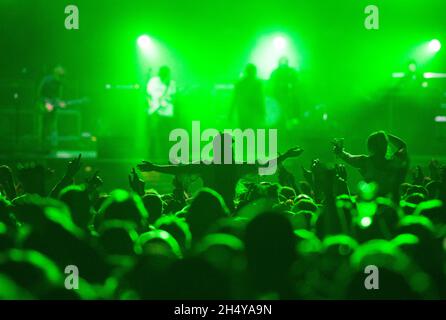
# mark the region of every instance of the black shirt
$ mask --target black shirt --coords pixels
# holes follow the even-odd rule
[[[41,83],[39,95],[41,99],[56,99],[60,98],[61,94],[62,82],[58,79],[52,75],[49,75],[44,78]]]

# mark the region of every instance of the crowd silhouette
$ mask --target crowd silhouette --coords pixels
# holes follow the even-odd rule
[[[47,168],[37,164],[16,167],[0,166],[0,298],[5,299],[418,299],[433,299],[446,298],[446,201],[446,167],[433,160],[425,167],[410,168],[408,148],[402,139],[384,132],[370,134],[367,143],[369,155],[352,155],[346,151],[341,140],[333,142],[333,154],[348,165],[331,165],[314,158],[309,167],[297,170],[284,163],[286,158],[301,156],[302,148],[292,148],[277,159],[276,182],[254,182],[244,179],[246,175],[257,175],[257,164],[224,164],[156,165],[150,162],[142,162],[130,171],[128,185],[108,193],[100,188],[103,182],[97,171],[87,182],[80,183],[75,178],[82,166],[82,155],[70,161],[59,182],[50,190],[46,190]],[[173,176],[171,193],[160,194],[155,186],[146,186],[138,172],[158,171]],[[379,269],[379,289],[367,289],[364,284],[367,275],[364,270],[371,264]],[[66,289],[66,266],[77,266],[79,273],[79,285],[77,290]],[[201,176],[205,187],[190,195],[185,176]],[[347,171],[358,169],[364,179],[357,187],[350,185]]]

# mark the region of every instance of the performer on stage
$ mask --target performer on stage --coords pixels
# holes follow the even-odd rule
[[[56,113],[58,108],[64,108],[65,104],[62,100],[63,80],[65,73],[65,68],[58,64],[54,69],[52,74],[45,76],[41,82],[39,89],[39,98],[38,100],[40,116],[40,128],[42,143],[42,147],[45,152],[48,152],[57,147],[58,142],[57,131],[57,122]]]
[[[418,66],[415,60],[412,60],[408,62],[406,73],[405,71],[404,76],[401,80],[400,85],[400,89],[405,90],[412,93],[417,92],[422,88],[422,84],[425,80],[423,74],[423,73]]]
[[[158,75],[151,78],[148,82],[146,90],[147,90],[148,102],[149,107],[148,109],[149,121],[148,125],[149,131],[149,153],[152,158],[165,158],[168,152],[168,148],[169,134],[172,129],[174,113],[174,99],[176,92],[176,83],[171,77],[171,69],[167,66],[162,66],[159,70]]]
[[[279,65],[272,73],[270,77],[270,84],[269,82],[272,97],[277,101],[281,110],[280,122],[283,126],[299,116],[297,92],[298,94],[298,74],[296,70],[289,66],[289,61],[287,57],[282,57],[279,61]]]
[[[230,112],[230,118],[233,118],[237,114],[239,127],[242,129],[252,128],[254,129],[259,128],[263,128],[265,123],[265,99],[262,81],[257,76],[257,70],[256,66],[252,64],[248,64],[245,69],[242,78],[235,84],[233,100]]]

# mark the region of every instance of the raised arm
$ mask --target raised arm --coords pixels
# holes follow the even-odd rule
[[[73,180],[75,176],[80,169],[82,165],[81,162],[81,153],[77,158],[75,158],[69,162],[65,173],[61,180],[54,187],[50,193],[50,197],[57,198],[62,189],[68,186],[73,183]]]
[[[364,163],[366,159],[366,156],[364,155],[353,155],[343,150],[340,153],[336,154],[338,157],[348,164],[356,168],[360,169],[364,167]]]
[[[339,158],[348,164],[356,168],[360,169],[364,167],[367,156],[363,155],[353,155],[349,153],[344,150],[343,140],[336,140],[333,142],[334,148],[333,146],[333,151],[338,158]]]
[[[282,164],[286,159],[300,156],[304,150],[300,147],[295,147],[288,150],[283,154],[282,154],[276,158],[267,161],[263,163],[259,161],[253,165],[244,165],[245,171],[242,173],[247,174],[254,173],[255,171],[264,172],[259,174],[272,174],[276,172],[278,165]]]
[[[289,158],[293,158],[298,157],[305,151],[300,147],[295,147],[288,150],[283,154],[278,157],[277,158],[276,160],[278,164],[280,164],[284,161]]]
[[[175,175],[182,174],[191,174],[198,173],[200,165],[188,164],[190,165],[157,165],[147,161],[143,161],[143,162],[137,165],[138,169],[142,172],[149,172],[153,171],[162,173],[167,174]]]
[[[395,135],[387,134],[388,138],[390,143],[396,147],[398,151],[397,152],[405,151],[407,149],[407,145],[406,144],[403,140],[396,136]]]

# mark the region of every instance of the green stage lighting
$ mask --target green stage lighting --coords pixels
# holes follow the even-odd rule
[[[137,40],[138,46],[142,49],[149,49],[151,47],[152,43],[152,39],[147,35],[140,35]]]
[[[284,37],[280,36],[278,36],[274,38],[273,43],[274,46],[277,51],[284,51],[286,49],[287,45],[287,41]]]
[[[251,53],[250,62],[254,63],[257,66],[259,77],[267,80],[273,70],[278,67],[279,61],[282,57],[286,57],[289,61],[292,68],[300,68],[300,58],[295,43],[295,39],[286,34],[280,33],[281,34],[272,33],[261,36],[257,39],[256,44]]]
[[[441,42],[439,40],[435,39],[430,41],[428,47],[430,52],[431,51],[433,53],[440,51],[441,47]]]

